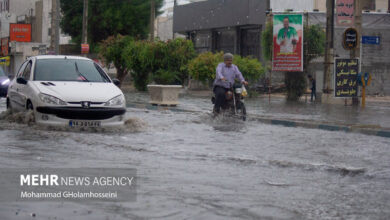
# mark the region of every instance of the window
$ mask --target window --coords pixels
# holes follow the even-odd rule
[[[17,73],[17,77],[22,77],[22,75],[26,65],[27,65],[28,61],[25,61],[21,66],[18,71]]]
[[[110,82],[108,76],[92,61],[87,60],[71,59],[38,59],[35,66],[34,76],[34,80],[39,81],[70,81],[93,82]]]
[[[194,41],[195,50],[199,53],[205,52],[210,50],[211,48],[211,34],[210,32],[206,33],[206,32],[204,33],[196,33]]]
[[[29,61],[26,67],[23,72],[22,77],[27,80],[31,79],[30,78],[32,63],[32,61]]]
[[[225,53],[229,52],[230,53],[235,53],[235,47],[236,35],[236,31],[234,30],[224,30],[222,31],[217,31],[216,34],[216,41],[215,50],[218,51],[222,51]]]
[[[241,32],[241,55],[245,57],[246,56],[251,56],[260,59],[261,53],[261,47],[260,49],[261,41],[260,43],[261,37],[261,29],[259,28],[253,28],[249,29],[242,29]]]

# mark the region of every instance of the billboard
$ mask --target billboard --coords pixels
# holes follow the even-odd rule
[[[336,0],[337,25],[342,26],[353,26],[354,22],[354,0]]]
[[[31,24],[10,24],[10,41],[27,42],[31,42]]]
[[[274,71],[284,71],[303,72],[303,14],[275,14],[273,17],[273,46],[272,69]]]
[[[358,86],[357,82],[357,78],[359,71],[359,59],[346,59],[336,58],[335,61],[335,81],[334,79],[335,87],[335,97],[356,97],[357,95]]]

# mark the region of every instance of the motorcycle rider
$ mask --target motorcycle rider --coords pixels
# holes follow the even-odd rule
[[[235,79],[238,79],[242,84],[247,85],[248,85],[247,80],[246,82],[244,78],[236,65],[232,64],[233,59],[233,55],[230,53],[225,53],[223,57],[224,58],[224,62],[219,64],[216,69],[216,78],[215,78],[213,91],[216,99],[213,112],[215,113],[219,113],[222,105],[224,104],[225,100],[225,95],[228,90],[233,85],[235,81]]]

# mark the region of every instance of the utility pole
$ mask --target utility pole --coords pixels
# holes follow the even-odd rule
[[[60,4],[59,0],[52,0],[51,20],[51,29],[50,38],[51,36],[50,43],[50,51],[51,51],[58,55],[59,53],[59,20]]]
[[[51,20],[50,37],[50,48],[49,46],[50,51],[55,51],[55,38],[56,40],[55,34],[56,24],[55,20],[56,16],[56,0],[52,0],[51,16]]]
[[[55,19],[55,42],[54,46],[55,54],[59,55],[60,54],[59,47],[60,34],[59,32],[60,26],[59,28],[60,10],[60,0],[54,0],[56,8]]]
[[[330,81],[331,77],[331,73],[334,56],[334,52],[333,48],[334,48],[333,42],[334,36],[334,11],[335,7],[334,0],[327,0],[326,3],[327,12],[326,17],[326,39],[325,60],[324,71],[323,88],[323,92],[326,93],[331,93]]]
[[[150,15],[150,41],[153,41],[154,39],[154,30],[155,14],[155,0],[151,0]]]
[[[88,33],[88,0],[84,0],[83,13],[83,17],[82,34],[82,42],[83,44],[87,44],[88,37],[87,39]]]
[[[362,5],[361,1],[357,1],[355,0],[354,7],[354,12],[355,28],[358,34],[357,39],[357,45],[355,49],[351,50],[350,57],[351,58],[360,58],[360,50],[361,44],[360,40],[362,35]]]
[[[361,48],[362,26],[362,2],[358,0],[355,0],[354,5],[354,12],[355,28],[357,32],[357,45],[355,49],[351,50],[350,54],[350,58],[352,59],[354,58],[358,58],[361,67],[362,62],[360,50]],[[355,97],[353,97],[352,100],[353,105],[357,105],[359,104],[359,100],[357,96]]]
[[[175,9],[177,5],[177,0],[174,0],[173,14],[172,21],[173,19],[174,21],[175,13]],[[172,29],[172,39],[175,39],[175,33]],[[172,22],[173,25],[173,21]]]

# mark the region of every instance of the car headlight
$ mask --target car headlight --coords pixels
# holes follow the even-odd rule
[[[120,94],[122,95],[119,95],[111,99],[105,103],[105,106],[122,106],[125,102],[125,100],[124,95]]]
[[[9,83],[10,81],[11,80],[8,79],[4,80],[1,84],[1,85],[5,85]]]
[[[40,100],[45,103],[55,105],[66,105],[67,103],[56,97],[49,95],[41,93],[39,95]]]

